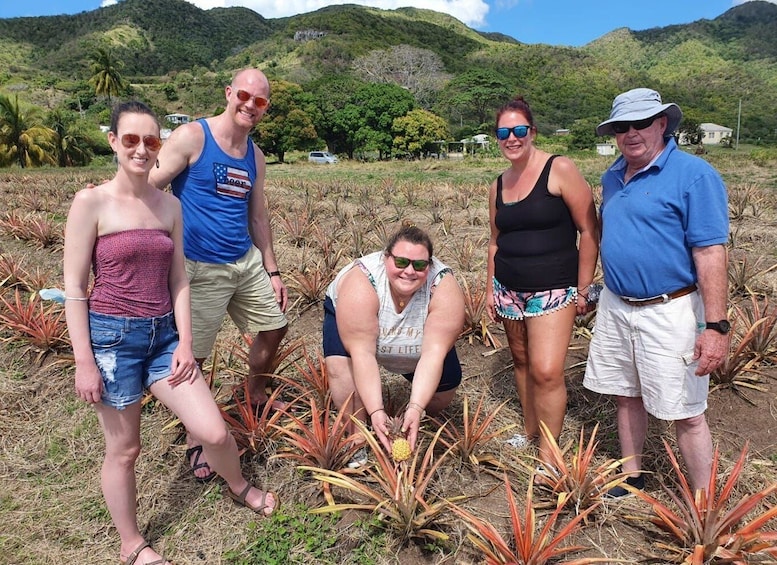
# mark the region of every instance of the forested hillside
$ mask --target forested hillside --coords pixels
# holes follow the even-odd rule
[[[126,72],[132,75],[154,75],[192,67],[217,65],[226,57],[271,34],[272,28],[269,22],[253,11],[243,8],[215,9],[204,11],[183,0],[125,0],[115,5],[74,15],[26,18],[0,19],[0,37],[31,48],[25,61],[16,61],[18,66],[49,71],[71,77],[77,76],[83,68],[88,51],[101,42],[109,44],[126,65]]]
[[[115,5],[74,15],[0,20],[0,94],[18,94],[20,102],[49,110],[78,111],[98,122],[108,102],[95,93],[94,69],[108,65],[125,79],[117,96],[140,96],[161,113],[178,112],[200,115],[216,112],[222,103],[221,87],[234,69],[249,65],[259,66],[294,98],[323,142],[350,153],[354,142],[335,139],[327,119],[350,104],[355,92],[371,83],[400,87],[412,95],[416,106],[448,121],[453,139],[487,129],[497,105],[519,91],[533,104],[541,132],[548,134],[559,128],[586,130],[608,113],[614,94],[637,85],[651,86],[682,106],[689,123],[713,122],[735,128],[740,99],[742,103],[741,139],[761,143],[777,143],[777,6],[768,2],[747,2],[712,20],[640,31],[618,29],[581,48],[522,43],[499,34],[481,34],[448,15],[415,8],[384,10],[348,5],[334,6],[289,18],[267,19],[246,8],[200,9],[183,0],[124,0]]]

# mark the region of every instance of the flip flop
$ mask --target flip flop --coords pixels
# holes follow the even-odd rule
[[[192,472],[193,471],[206,468],[211,469],[207,462],[200,462],[200,458],[202,455],[203,450],[202,445],[197,445],[186,450],[185,455],[190,464]],[[194,475],[195,480],[202,483],[206,483],[214,479],[217,474],[212,470],[207,476],[201,477]],[[194,460],[191,459],[194,454]]]
[[[129,554],[126,560],[120,560],[121,565],[135,565],[140,553],[146,548],[151,547],[149,543],[144,540],[134,551]],[[151,562],[147,562],[143,565],[163,565],[169,561],[162,557],[161,559],[155,560]]]
[[[229,497],[238,504],[251,510],[255,513],[264,518],[269,517],[276,512],[277,512],[280,507],[281,503],[280,499],[276,493],[272,491],[264,491],[259,506],[253,506],[247,503],[246,496],[252,487],[253,486],[249,483],[240,494],[234,493],[228,486],[225,488],[227,497]],[[270,514],[265,514],[263,510],[270,507],[266,503],[267,494],[272,494],[275,503]]]

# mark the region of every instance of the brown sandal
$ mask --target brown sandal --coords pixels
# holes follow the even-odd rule
[[[251,510],[262,517],[268,517],[275,513],[280,507],[280,499],[276,493],[272,491],[264,491],[259,506],[253,506],[247,503],[246,497],[253,485],[249,483],[240,494],[235,494],[227,485],[226,490],[226,494],[234,501],[238,504]],[[265,508],[270,508],[266,503],[267,494],[271,494],[274,498],[275,504],[269,514],[263,512]]]
[[[151,547],[149,543],[144,540],[134,551],[129,554],[126,561],[120,560],[121,565],[134,565],[141,552],[146,548]],[[163,556],[162,558],[151,562],[147,562],[143,565],[163,565],[168,562]]]

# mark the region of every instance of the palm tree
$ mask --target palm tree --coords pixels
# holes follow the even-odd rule
[[[0,158],[10,163],[16,161],[22,168],[47,164],[57,164],[53,156],[56,133],[42,123],[40,108],[35,107],[21,108],[17,94],[13,100],[6,96],[0,95]]]
[[[87,165],[91,160],[93,155],[90,147],[91,142],[88,136],[70,114],[60,109],[56,109],[48,115],[48,124],[57,136],[56,140],[55,155],[59,167]]]
[[[120,72],[124,65],[122,61],[114,58],[109,48],[103,47],[97,47],[96,51],[91,55],[91,68],[93,75],[90,81],[95,87],[95,93],[98,95],[107,95],[109,107],[111,103],[111,95],[118,95],[120,91],[125,87],[125,82]]]

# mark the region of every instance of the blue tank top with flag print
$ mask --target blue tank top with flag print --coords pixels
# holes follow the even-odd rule
[[[204,144],[200,157],[171,181],[173,193],[182,202],[184,254],[190,260],[221,264],[236,261],[247,253],[252,244],[248,229],[249,199],[257,174],[253,143],[249,139],[246,153],[243,158],[234,158],[224,152],[216,142],[205,119],[196,121],[204,130]]]

